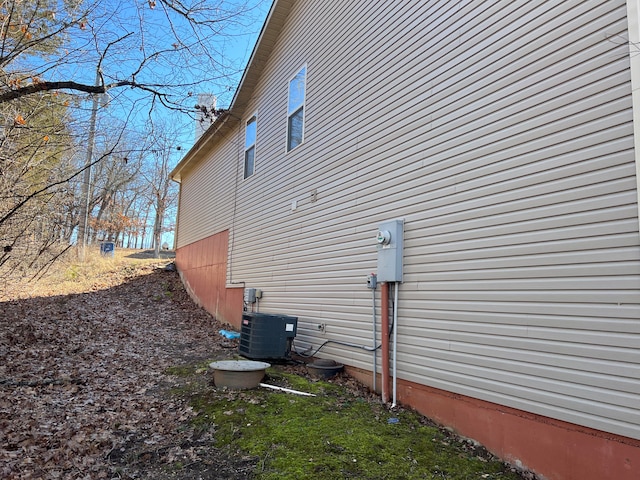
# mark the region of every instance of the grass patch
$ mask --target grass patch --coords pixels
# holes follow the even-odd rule
[[[191,403],[198,415],[193,421],[195,426],[204,430],[215,429],[216,447],[226,449],[229,455],[249,455],[259,458],[254,475],[258,480],[309,479],[449,479],[453,480],[492,479],[514,480],[522,478],[506,466],[470,443],[461,441],[431,425],[421,416],[410,410],[391,411],[378,402],[355,395],[347,389],[333,383],[311,381],[304,377],[269,369],[267,383],[316,394],[316,397],[306,397],[260,389],[244,391],[216,390],[212,387],[190,394]]]

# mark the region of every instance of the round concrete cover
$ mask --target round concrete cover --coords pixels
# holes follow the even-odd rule
[[[269,363],[264,362],[240,360],[227,360],[210,363],[210,367],[214,370],[214,382],[217,387],[224,387],[236,389],[248,389],[258,387],[265,374],[265,369],[271,366]]]
[[[269,363],[256,361],[242,360],[225,360],[223,361],[219,361],[213,362],[209,365],[212,369],[216,370],[235,371],[250,371],[263,370],[271,366]]]

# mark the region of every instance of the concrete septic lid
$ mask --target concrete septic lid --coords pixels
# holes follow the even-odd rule
[[[226,360],[222,361],[212,362],[209,366],[214,370],[214,382],[217,387],[225,387],[237,389],[248,389],[258,387],[265,374],[265,369],[271,366],[269,363],[263,362],[244,360]]]

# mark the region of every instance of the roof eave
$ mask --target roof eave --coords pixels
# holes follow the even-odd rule
[[[207,146],[211,145],[215,136],[225,125],[229,126],[229,119],[238,119],[243,116],[264,68],[291,8],[296,0],[274,0],[248,62],[228,110],[217,118],[196,142],[170,174],[170,178],[179,183],[181,182],[182,174],[189,167],[194,165],[205,156]]]

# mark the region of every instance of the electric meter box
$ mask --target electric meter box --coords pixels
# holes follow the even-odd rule
[[[254,288],[246,288],[245,287],[244,292],[243,300],[245,304],[251,304],[256,303],[256,289]]]
[[[379,225],[378,232],[376,239],[378,252],[377,261],[377,282],[403,282],[403,255],[404,233],[404,220],[397,219],[384,222]]]

